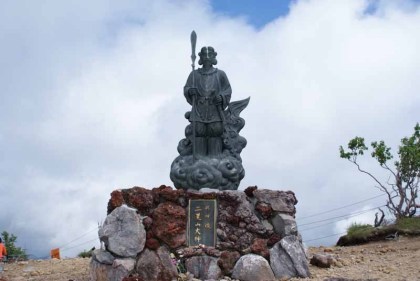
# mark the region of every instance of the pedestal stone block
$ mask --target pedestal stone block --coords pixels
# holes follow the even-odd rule
[[[293,192],[286,191],[259,189],[255,186],[245,191],[198,190],[175,190],[168,186],[162,186],[151,189],[137,187],[112,191],[108,206],[108,215],[98,235],[105,245],[105,249],[95,250],[91,264],[91,276],[93,281],[116,280],[134,278],[151,281],[169,281],[177,279],[179,271],[187,270],[195,276],[203,280],[216,280],[223,275],[242,280],[272,280],[276,277],[284,278],[309,276],[308,264],[294,219],[297,200]],[[190,200],[216,200],[216,221],[214,225],[217,243],[213,246],[199,244],[189,245],[187,224]],[[189,227],[190,231],[194,230],[194,235],[199,235],[195,227]],[[201,223],[200,218],[195,217],[194,223]],[[198,215],[194,210],[191,215]]]

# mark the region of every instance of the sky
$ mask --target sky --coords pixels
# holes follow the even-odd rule
[[[249,142],[241,155],[246,173],[239,190],[255,185],[260,188],[294,191],[297,197],[297,223],[306,245],[332,245],[352,222],[373,223],[375,208],[385,204],[385,198],[370,178],[358,172],[352,164],[340,158],[338,148],[355,136],[364,136],[367,142],[384,139],[395,153],[402,137],[411,135],[420,112],[420,32],[420,3],[412,0],[340,0],[252,1],[160,0],[24,1],[3,1],[0,13],[0,206],[0,229],[18,235],[18,244],[34,257],[48,257],[50,249],[60,247],[62,257],[71,257],[98,244],[97,227],[105,220],[107,203],[113,190],[138,186],[149,188],[172,184],[169,178],[170,165],[177,155],[176,147],[188,122],[183,117],[189,106],[183,96],[183,87],[190,71],[190,32],[196,30],[198,47],[212,45],[218,53],[218,67],[226,72],[233,89],[232,101],[251,97],[250,104],[240,115],[247,121],[241,133]],[[384,181],[389,177],[368,155],[360,164]]]

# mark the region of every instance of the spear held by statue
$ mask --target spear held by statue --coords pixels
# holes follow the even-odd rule
[[[196,98],[195,95],[192,95],[192,111],[191,109],[192,116],[192,120],[193,140],[192,144],[193,156],[193,161],[197,160],[196,159],[196,115],[196,107],[195,102]],[[192,65],[191,63],[192,69],[192,83],[194,89],[195,87],[195,80],[194,76],[195,64],[196,57],[195,52],[196,46],[197,36],[194,30],[193,30],[190,37],[192,53],[191,55]]]

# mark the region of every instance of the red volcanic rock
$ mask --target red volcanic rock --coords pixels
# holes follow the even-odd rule
[[[164,201],[166,201],[177,202],[180,196],[183,196],[185,192],[183,189],[175,190],[173,189],[169,186],[161,185],[161,186],[157,188],[153,188],[152,191],[159,198],[161,202]]]
[[[193,247],[189,247],[183,248],[179,250],[176,252],[184,258],[189,258],[195,256],[199,256],[204,254],[204,248],[199,247],[195,246]]]
[[[122,206],[120,205],[124,204],[124,200],[123,195],[121,190],[114,190],[111,194],[111,198],[108,203],[107,212],[108,216],[115,208]]]
[[[218,261],[218,265],[222,271],[225,275],[230,275],[237,261],[240,257],[241,256],[239,252],[235,251],[231,252],[232,251],[226,251],[222,252]]]
[[[149,238],[151,239],[147,239],[145,245],[148,248],[152,250],[157,250],[160,246],[160,244],[158,240],[154,238]]]
[[[146,239],[149,239],[154,238],[154,233],[151,231],[147,231],[146,234]]]
[[[220,257],[221,252],[217,249],[213,247],[206,247],[205,246],[204,251],[208,256],[216,257]]]
[[[172,202],[163,202],[154,210],[153,215],[154,222],[152,226],[152,230],[156,237],[157,237],[164,242],[171,248],[174,249],[182,245],[186,242],[186,228],[187,220],[186,213],[185,209],[176,204]]]
[[[153,219],[150,217],[145,217],[143,220],[143,224],[146,230],[149,230],[153,223]]]
[[[269,258],[269,251],[267,247],[267,240],[258,238],[256,238],[251,246],[251,252],[262,256],[267,259]]]
[[[265,238],[269,236],[267,230],[255,214],[254,207],[247,196],[242,192],[235,192],[230,191],[226,192],[218,192],[218,227],[217,234],[220,242],[219,247],[220,250],[231,250],[233,249],[242,252],[250,247],[255,238]]]
[[[249,197],[254,197],[253,192],[259,188],[256,186],[251,186],[249,187],[244,190],[245,194]]]
[[[270,204],[265,203],[261,202],[258,202],[255,207],[256,210],[260,213],[263,218],[268,218],[272,215],[273,209],[272,209]]]
[[[281,236],[279,234],[273,233],[275,234],[271,235],[267,242],[268,247],[271,247],[279,241],[281,240]]]
[[[141,215],[145,216],[150,215],[151,210],[155,207],[155,197],[152,191],[141,187],[134,187],[132,188],[123,190],[125,200],[128,206],[136,208],[140,213]]]

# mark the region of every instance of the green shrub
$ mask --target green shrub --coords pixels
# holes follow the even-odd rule
[[[11,259],[27,260],[28,257],[26,252],[23,248],[16,246],[17,236],[13,234],[6,231],[1,232],[1,236],[7,250],[8,258]]]
[[[396,225],[398,229],[409,230],[420,230],[420,217],[403,217],[405,218],[400,218],[396,221]]]
[[[367,236],[373,232],[374,228],[372,225],[366,224],[352,223],[352,224],[347,230],[347,235],[350,237],[362,237]]]
[[[93,250],[86,250],[82,251],[82,252],[78,254],[78,257],[83,258],[88,258],[92,257]]]

